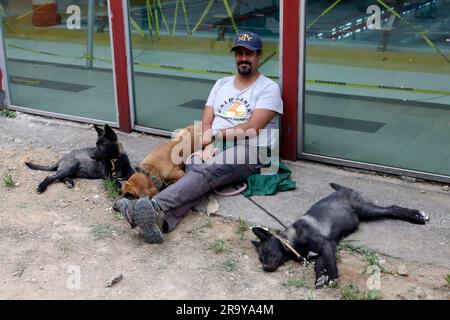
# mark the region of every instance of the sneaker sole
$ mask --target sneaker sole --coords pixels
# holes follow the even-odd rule
[[[156,214],[154,211],[153,207],[148,199],[144,198],[138,200],[134,206],[133,211],[133,219],[135,223],[142,231],[147,242],[152,243],[161,243],[163,240],[163,234],[159,228],[156,223]]]
[[[132,206],[131,205],[126,207],[124,211],[120,210],[120,209],[117,205],[117,200],[113,205],[113,209],[120,212],[127,222],[128,222],[132,229],[136,227],[136,225],[133,221],[133,217],[131,216],[131,212]]]

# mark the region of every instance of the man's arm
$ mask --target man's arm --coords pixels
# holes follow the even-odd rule
[[[260,130],[264,129],[269,122],[276,116],[277,112],[267,109],[263,109],[259,108],[254,110],[248,122],[237,125],[228,129],[221,129],[218,135],[227,139],[234,139],[234,137],[241,139],[247,137],[253,137],[259,135]]]
[[[214,111],[213,107],[206,105],[203,111],[202,118],[202,148],[212,142],[212,130],[211,132],[212,125],[214,118]]]

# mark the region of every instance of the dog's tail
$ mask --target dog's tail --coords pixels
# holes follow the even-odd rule
[[[58,161],[56,164],[50,165],[42,165],[34,164],[30,162],[25,162],[25,165],[29,168],[35,170],[51,171],[55,171],[58,169],[59,163]]]
[[[335,183],[330,183],[329,185],[335,190],[337,191],[344,190],[353,191],[352,189]]]

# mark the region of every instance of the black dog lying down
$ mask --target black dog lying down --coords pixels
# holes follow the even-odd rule
[[[336,191],[316,203],[301,217],[279,235],[275,235],[268,230],[260,227],[253,227],[253,231],[260,241],[251,241],[256,247],[264,270],[270,272],[274,271],[287,260],[315,260],[316,288],[322,287],[339,278],[336,262],[336,245],[343,238],[354,232],[358,227],[360,221],[372,220],[381,218],[398,219],[417,224],[424,224],[430,218],[422,211],[395,206],[383,207],[378,206],[363,198],[360,193],[337,184],[331,183],[331,187]]]
[[[56,174],[45,178],[37,187],[37,192],[42,194],[50,184],[57,180],[64,182],[71,188],[74,186],[73,178],[79,177],[80,178],[96,179],[109,178],[119,178],[128,179],[134,172],[130,164],[128,156],[124,152],[121,145],[118,141],[116,133],[106,124],[103,129],[94,124],[98,136],[95,148],[87,148],[75,150],[65,155],[55,164],[47,166],[34,164],[29,162],[24,163],[31,169],[49,171],[56,171]],[[120,184],[116,179],[117,186],[120,190]]]

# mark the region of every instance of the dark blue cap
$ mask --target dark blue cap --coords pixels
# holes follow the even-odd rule
[[[235,37],[234,44],[230,51],[234,51],[236,47],[242,46],[252,51],[262,51],[262,41],[259,36],[252,32],[242,32]]]

